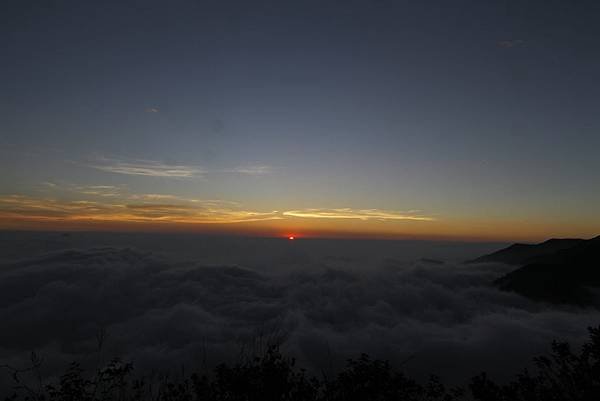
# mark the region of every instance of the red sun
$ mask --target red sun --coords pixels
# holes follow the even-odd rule
[[[288,240],[295,240],[295,236],[288,236]]]

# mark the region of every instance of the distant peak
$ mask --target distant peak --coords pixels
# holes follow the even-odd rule
[[[516,243],[514,243],[510,245],[505,249],[511,249],[524,247],[528,247],[534,245],[534,244]]]
[[[576,238],[551,238],[541,243],[544,244],[549,244],[558,242],[575,241],[583,241],[582,239]]]

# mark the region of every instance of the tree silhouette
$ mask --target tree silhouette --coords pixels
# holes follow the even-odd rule
[[[22,370],[9,368],[14,382],[14,393],[5,401],[365,401],[456,401],[461,400],[488,401],[600,401],[600,327],[589,329],[590,340],[577,353],[566,342],[554,342],[548,355],[534,358],[535,368],[533,372],[525,370],[507,384],[497,384],[485,372],[472,378],[466,391],[460,388],[449,389],[434,375],[424,384],[410,378],[394,368],[388,361],[374,360],[364,354],[357,359],[348,360],[345,368],[332,378],[318,378],[297,367],[294,359],[284,356],[277,345],[271,345],[259,356],[244,359],[233,365],[221,364],[208,373],[195,373],[177,378],[166,376],[156,379],[134,376],[132,365],[116,359],[89,375],[78,363],[72,363],[56,383],[42,385],[38,372],[41,359],[34,354],[31,367]],[[40,383],[36,386],[29,386],[23,377],[29,373]]]

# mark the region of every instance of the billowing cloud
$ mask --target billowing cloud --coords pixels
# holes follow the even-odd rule
[[[413,211],[403,212],[375,209],[354,209],[350,208],[322,209],[314,208],[310,209],[292,210],[283,212],[284,215],[289,216],[305,218],[330,219],[347,219],[370,220],[403,220],[430,221],[434,220],[434,218],[417,214]]]
[[[447,262],[439,264],[390,258],[399,243],[379,244],[374,248],[371,242],[348,242],[335,249],[337,242],[298,242],[291,244],[280,240],[206,239],[202,237],[151,237],[144,243],[138,235],[128,238],[97,234],[76,235],[51,241],[22,234],[2,237],[11,250],[12,260],[0,259],[0,321],[4,322],[0,337],[0,358],[11,365],[24,366],[32,348],[44,358],[47,373],[61,371],[72,360],[94,363],[95,336],[102,328],[107,334],[103,355],[118,355],[135,362],[138,369],[193,368],[202,357],[209,364],[226,361],[275,330],[284,340],[284,351],[298,358],[300,363],[320,373],[341,366],[347,358],[366,352],[376,357],[404,363],[403,368],[416,377],[436,372],[448,380],[463,380],[483,369],[507,375],[526,365],[533,355],[546,351],[551,339],[564,339],[577,343],[587,336],[585,327],[600,322],[600,311],[550,307],[496,289],[489,284],[511,267],[491,264],[464,265]],[[208,263],[203,261],[227,260],[234,257],[237,263]],[[31,252],[35,244],[42,244],[45,251]],[[159,243],[162,254],[149,253],[157,248]],[[96,248],[84,248],[82,244],[96,244]],[[257,264],[250,261],[259,256]]]

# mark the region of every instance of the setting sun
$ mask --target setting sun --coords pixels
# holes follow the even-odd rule
[[[295,237],[294,236],[290,236],[289,235],[288,240],[295,240]]]

